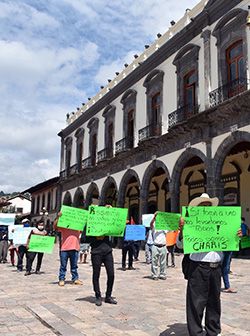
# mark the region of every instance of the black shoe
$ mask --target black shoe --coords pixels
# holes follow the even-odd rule
[[[102,301],[101,297],[97,297],[95,301],[96,306],[101,306],[102,305]]]
[[[24,275],[26,276],[31,275],[31,272],[27,271],[26,271]]]
[[[36,270],[35,273],[36,274],[41,274],[41,271],[40,270]]]
[[[113,304],[117,304],[117,301],[111,297],[106,297],[105,300],[106,303]]]
[[[122,270],[125,271],[126,271],[126,267],[122,267]]]
[[[136,269],[132,266],[128,267],[128,270],[134,270]]]

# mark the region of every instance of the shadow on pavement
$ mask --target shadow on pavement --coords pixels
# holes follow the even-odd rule
[[[86,301],[91,303],[95,303],[95,297],[91,296],[87,296],[87,297],[80,298],[76,298],[75,301]]]
[[[188,336],[187,329],[187,328],[186,324],[176,323],[175,324],[169,325],[168,325],[166,330],[159,334],[159,336],[174,336],[172,335],[181,336]]]

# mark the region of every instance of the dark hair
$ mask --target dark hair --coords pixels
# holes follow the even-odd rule
[[[44,226],[44,221],[41,217],[37,222],[36,225],[40,224],[41,222]]]
[[[245,222],[245,217],[241,217],[241,220]]]

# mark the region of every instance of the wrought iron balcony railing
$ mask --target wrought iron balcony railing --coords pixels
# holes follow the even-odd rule
[[[121,152],[126,151],[128,149],[133,148],[134,144],[134,138],[132,137],[126,137],[120,140],[121,141],[116,142],[116,148],[115,150],[116,154],[117,154]]]
[[[233,97],[238,95],[243,92],[247,90],[248,86],[248,79],[244,78],[238,78],[224,85],[209,93],[209,99],[211,108],[212,107],[216,106]]]
[[[170,128],[180,123],[185,121],[199,112],[199,106],[197,105],[186,105],[179,108],[175,111],[169,114],[168,118],[168,122],[169,128]]]
[[[160,136],[162,133],[162,124],[151,124],[139,130],[139,142],[150,138],[153,137]]]
[[[99,162],[109,159],[113,157],[113,148],[106,148],[98,152],[97,157],[97,161]]]
[[[72,166],[71,166],[69,170],[69,174],[67,174],[71,176],[77,173],[78,169],[77,164],[76,164]]]
[[[82,161],[82,169],[90,168],[94,166],[95,165],[94,163],[94,159],[93,161],[92,157],[89,157],[85,159]]]

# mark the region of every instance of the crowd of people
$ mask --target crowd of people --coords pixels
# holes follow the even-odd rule
[[[221,276],[225,286],[224,291],[228,293],[236,293],[236,290],[232,289],[229,282],[230,266],[232,252],[211,251],[207,252],[192,253],[185,256],[185,276],[187,280],[187,303],[186,307],[188,331],[190,336],[197,336],[203,334],[202,319],[205,311],[205,328],[207,336],[219,336],[221,332],[220,318],[221,314],[221,304],[220,300],[221,286]],[[54,223],[54,230],[60,233],[60,263],[58,279],[58,285],[61,287],[65,286],[68,259],[70,263],[71,280],[74,285],[82,285],[78,271],[78,263],[87,263],[87,257],[90,251],[93,272],[92,279],[96,305],[101,307],[103,300],[99,281],[100,277],[101,267],[103,263],[107,274],[107,283],[104,302],[111,304],[117,304],[117,300],[112,297],[112,293],[115,276],[111,237],[104,236],[98,237],[87,237],[85,232],[59,227],[57,222],[62,214],[60,211]],[[175,248],[182,252],[183,246],[183,230],[185,223],[184,219],[180,218],[179,231],[155,230],[157,211],[151,220],[150,227],[146,229],[145,246],[145,262],[151,266],[151,280],[166,280],[166,267],[175,267]],[[18,272],[22,272],[24,268],[23,263],[26,256],[25,276],[31,275],[34,258],[37,256],[37,262],[34,273],[40,273],[44,253],[29,252],[29,237],[25,245],[15,246],[12,241],[8,242],[8,234],[4,231],[0,231],[0,262],[7,263],[7,251],[9,251],[11,264],[16,266]],[[136,241],[123,239],[121,254],[121,266],[122,271],[135,270],[134,262],[139,260],[140,242]],[[205,193],[191,201],[189,206],[218,206],[218,198],[211,198]],[[30,234],[41,235],[47,235],[42,218],[37,224],[37,227],[31,229]],[[243,217],[237,234],[241,236],[249,233]],[[27,227],[30,223],[26,218],[22,224]],[[127,221],[126,225],[133,225],[133,219]],[[15,263],[15,254],[18,258]]]

